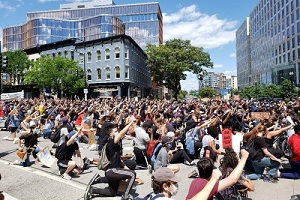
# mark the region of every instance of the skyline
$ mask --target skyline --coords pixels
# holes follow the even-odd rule
[[[179,38],[185,40],[190,40],[192,45],[203,47],[205,52],[209,53],[214,64],[214,69],[208,69],[209,72],[223,73],[227,75],[236,75],[235,40],[235,32],[254,8],[259,1],[257,0],[244,0],[243,3],[237,0],[220,1],[216,0],[204,1],[206,0],[191,0],[187,1],[181,0],[174,0],[171,4],[166,1],[154,1],[159,3],[163,14],[164,36],[164,42],[174,38]],[[34,0],[26,2],[24,0],[0,1],[0,13],[2,13],[2,19],[0,22],[1,41],[2,39],[2,29],[6,27],[23,24],[26,22],[26,13],[31,12],[49,10],[59,10],[59,4],[75,2],[86,2],[86,0],[65,0],[61,1],[55,0]],[[198,81],[195,75],[187,74],[187,80],[181,82],[182,90],[198,89]],[[133,4],[137,3],[154,2],[150,0],[113,0],[117,4]]]

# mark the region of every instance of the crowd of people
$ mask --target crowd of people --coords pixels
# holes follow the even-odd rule
[[[97,165],[103,161],[98,157],[91,160],[81,155],[78,144],[80,142],[88,144],[90,150],[98,151],[100,156],[103,150],[109,163],[105,172],[105,176],[94,181],[108,184],[107,188],[98,188],[91,186],[88,193],[88,197],[99,196],[111,197],[117,195],[120,182],[127,179],[127,185],[121,199],[134,199],[130,194],[136,178],[136,170],[148,170],[152,175],[152,193],[139,199],[174,199],[180,185],[176,174],[180,169],[180,163],[197,168],[190,177],[194,179],[191,183],[186,199],[229,199],[235,197],[247,198],[247,192],[255,190],[253,180],[260,179],[270,183],[277,183],[280,178],[300,179],[300,101],[296,99],[286,102],[282,101],[216,100],[201,101],[200,99],[182,100],[160,100],[142,99],[138,101],[127,99],[91,99],[87,100],[53,99],[36,98],[3,102],[3,108],[6,118],[5,127],[11,134],[3,139],[19,145],[19,151],[26,152],[26,158],[14,163],[26,167],[30,165],[29,159],[31,155],[39,162],[37,154],[41,149],[38,143],[38,137],[43,137],[52,141],[56,150],[53,154],[57,159],[57,164],[62,178],[67,179],[77,176],[91,164]],[[133,155],[123,155],[122,140],[133,140]],[[233,135],[241,138],[238,153],[233,146]],[[285,167],[287,163],[291,164],[289,168]],[[57,141],[53,138],[58,135]],[[74,155],[78,160],[73,160]]]

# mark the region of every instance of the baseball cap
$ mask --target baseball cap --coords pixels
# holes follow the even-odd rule
[[[71,137],[75,134],[76,134],[76,131],[72,130],[74,131],[69,132],[68,136]]]
[[[67,123],[68,122],[68,118],[66,117],[62,117],[64,118],[61,118],[60,122],[63,123]]]
[[[166,136],[162,139],[162,143],[163,145],[168,143],[172,141],[172,139],[170,137]]]
[[[36,123],[34,121],[30,121],[29,123],[29,127],[37,126],[36,125]]]
[[[169,137],[174,137],[175,135],[175,133],[171,131],[169,132],[167,132],[166,136]]]
[[[159,168],[155,171],[153,175],[156,181],[161,182],[168,181],[179,182],[179,180],[172,171],[172,170],[166,167],[161,167]]]
[[[143,123],[142,126],[142,127],[147,128],[151,128],[152,126],[152,122],[151,121],[147,121]]]

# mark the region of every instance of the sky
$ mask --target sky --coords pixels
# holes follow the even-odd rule
[[[206,70],[218,73],[223,73],[229,76],[236,75],[236,53],[235,32],[254,8],[260,0],[113,0],[117,4],[126,4],[150,2],[159,2],[163,16],[163,24],[164,28],[163,33],[164,42],[175,38],[179,38],[185,40],[190,40],[192,45],[204,48],[204,52],[209,52],[211,60],[214,64],[214,68]],[[0,40],[2,40],[2,29],[11,26],[24,24],[26,21],[26,13],[29,12],[51,10],[58,10],[60,4],[66,3],[90,1],[91,0],[0,0]],[[198,89],[198,81],[195,75],[188,73],[186,81],[181,81],[181,88],[188,91]]]

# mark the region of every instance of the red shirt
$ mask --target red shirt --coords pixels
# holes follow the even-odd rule
[[[293,155],[292,159],[290,160],[295,161],[300,161],[300,135],[299,135],[295,133],[291,136],[290,137],[288,141],[289,144],[291,148]]]
[[[206,179],[200,178],[195,178],[191,183],[189,189],[189,191],[186,198],[187,200],[192,198],[205,187],[208,181]],[[208,200],[213,200],[213,195],[215,195],[218,191],[218,189],[219,181],[217,181],[213,188],[211,192]]]
[[[77,118],[75,122],[75,125],[79,125],[80,126],[82,122],[82,120],[84,116],[84,114],[80,114]]]

